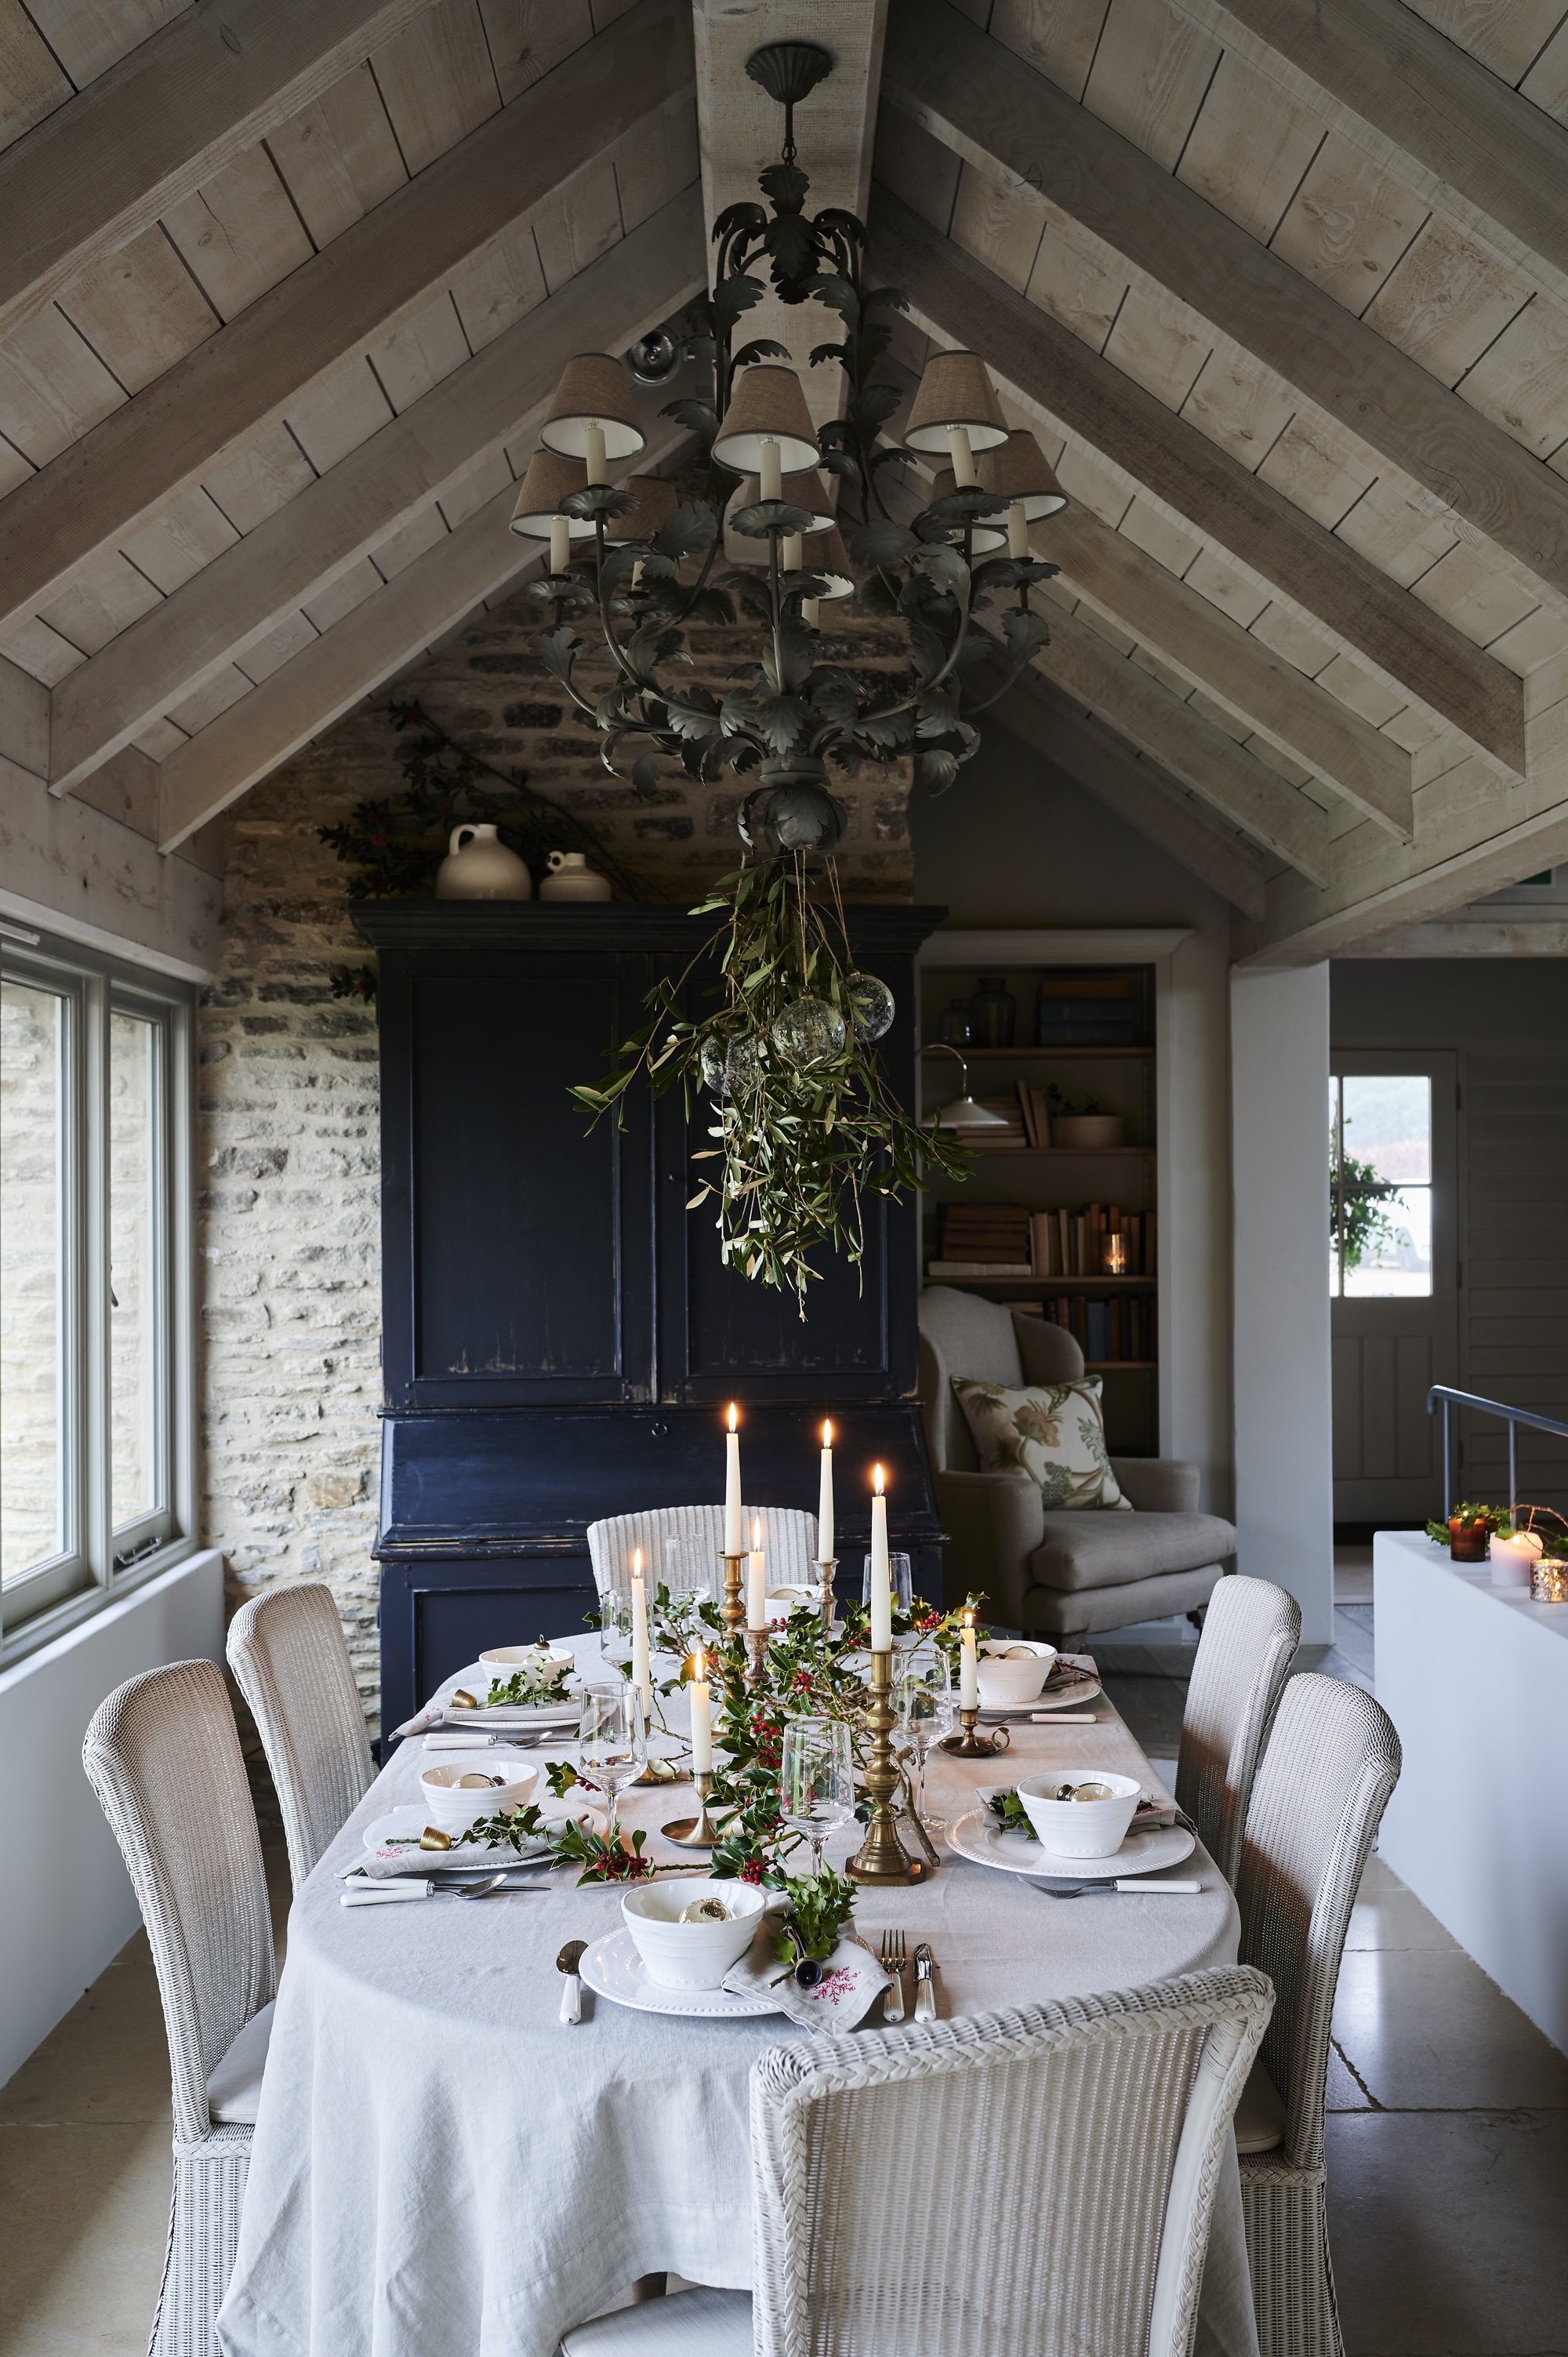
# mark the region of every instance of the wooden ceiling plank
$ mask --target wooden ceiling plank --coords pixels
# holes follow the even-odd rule
[[[181,361],[30,482],[0,503],[0,629],[32,613],[75,567],[119,540],[194,481],[211,479],[252,437],[282,417],[305,392],[426,302],[489,244],[660,108],[690,104],[690,15],[680,0],[644,0],[626,24],[590,43]]]
[[[1175,0],[1182,15],[1318,113],[1342,135],[1462,224],[1486,239],[1557,300],[1568,304],[1568,218],[1561,196],[1568,173],[1568,131],[1398,0]]]
[[[1568,490],[1504,429],[1340,305],[1184,185],[969,26],[945,0],[905,0],[888,44],[884,92],[889,103],[910,109],[961,154],[988,156],[1031,183],[1049,203],[1125,260],[1142,282],[1165,287],[1230,343],[1268,368],[1371,451],[1412,479],[1542,582],[1568,610]],[[1256,5],[1287,6],[1291,0],[1256,0]],[[1403,244],[1420,225],[1418,219],[1402,231]]]
[[[429,0],[225,0],[222,9],[195,8],[156,31],[0,158],[0,331],[48,301],[70,279],[144,230],[363,59],[369,51],[422,14]]]
[[[878,269],[908,292],[918,317],[954,342],[976,349],[1028,407],[1102,452],[1148,491],[1328,629],[1365,662],[1444,719],[1510,776],[1521,776],[1525,751],[1519,681],[1368,562],[1083,345],[1066,328],[1012,293],[950,242],[938,238],[905,207],[879,193],[874,212]]]
[[[35,125],[70,101],[73,94],[73,84],[18,0],[5,0],[0,15],[0,147],[10,145]]]
[[[503,103],[510,103],[561,60],[593,37],[595,27],[588,0],[479,0],[480,13]]]
[[[703,284],[704,252],[694,188],[656,215],[582,275],[370,437],[82,667],[54,710],[55,791],[67,792],[145,726],[303,606],[318,619],[314,600],[481,463],[500,452],[542,410],[564,361],[577,350],[618,346],[680,308]]]
[[[368,60],[268,135],[266,147],[317,248],[341,234],[405,183],[408,175],[371,67]]]
[[[128,51],[192,5],[192,0],[28,0],[29,13],[78,91],[99,77]]]
[[[533,545],[508,530],[514,492],[510,485],[437,545],[166,759],[161,774],[159,849],[166,854],[400,671],[487,598],[512,586],[537,559]],[[681,433],[671,426],[645,454],[645,464],[658,468],[680,444]]]
[[[371,63],[408,171],[416,175],[500,108],[501,101],[476,0],[437,0],[371,54]]]
[[[75,278],[61,293],[59,306],[128,394],[137,392],[213,333],[221,321],[199,288],[161,227],[154,227]]]

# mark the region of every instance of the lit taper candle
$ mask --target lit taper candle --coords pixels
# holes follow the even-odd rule
[[[632,1637],[632,1678],[640,1696],[645,1726],[650,1718],[652,1704],[648,1608],[642,1549],[634,1549],[631,1576]]]
[[[979,1708],[976,1639],[973,1612],[966,1612],[961,1635],[961,1680],[960,1708]]]
[[[879,1462],[875,1469],[872,1510],[871,1544],[870,1643],[873,1652],[890,1652],[892,1644],[890,1571],[887,1542],[886,1512],[883,1468]]]
[[[760,1519],[754,1516],[752,1527],[752,1544],[748,1558],[747,1625],[754,1630],[764,1627],[768,1624],[765,1556]]]
[[[745,1543],[737,1427],[738,1418],[736,1404],[732,1401],[729,1406],[726,1442],[726,1476],[723,1552],[727,1556],[738,1556],[745,1552]]]
[[[832,1428],[831,1420],[824,1420],[821,1458],[818,1546],[820,1562],[831,1561],[833,1557],[835,1538],[832,1458]]]
[[[710,1688],[707,1680],[705,1655],[699,1647],[694,1658],[694,1674],[688,1686],[691,1714],[691,1745],[693,1773],[703,1774],[712,1772],[712,1728]]]

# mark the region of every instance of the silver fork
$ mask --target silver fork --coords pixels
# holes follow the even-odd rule
[[[893,1975],[892,1983],[884,1995],[884,2019],[890,2023],[901,2022],[905,2017],[903,1974],[906,1959],[906,1936],[902,1930],[885,1930],[881,1935],[880,1962]]]

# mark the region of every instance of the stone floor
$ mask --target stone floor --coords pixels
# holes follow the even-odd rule
[[[1568,2064],[1374,1856],[1352,1921],[1339,1984],[1328,2087],[1331,2234],[1348,2357],[1568,2357]],[[169,2183],[166,2055],[150,1959],[139,1933],[0,2095],[0,2357],[143,2357],[161,2267]],[[1174,1760],[1195,1637],[1185,1622],[1149,1624],[1099,1650],[1109,1686],[1150,1755]],[[1336,1644],[1305,1664],[1371,1684],[1371,1604],[1348,1579],[1337,1589]],[[286,1878],[280,1852],[268,1852],[281,1935]]]

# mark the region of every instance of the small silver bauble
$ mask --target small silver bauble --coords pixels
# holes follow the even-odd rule
[[[845,976],[844,987],[856,1039],[863,1044],[869,1044],[882,1038],[891,1027],[897,1012],[894,995],[886,984],[874,975],[856,971]]]
[[[769,1037],[780,1053],[798,1066],[825,1061],[841,1053],[845,1044],[846,1031],[843,1020],[832,1005],[808,996],[785,1007],[771,1025]]]

